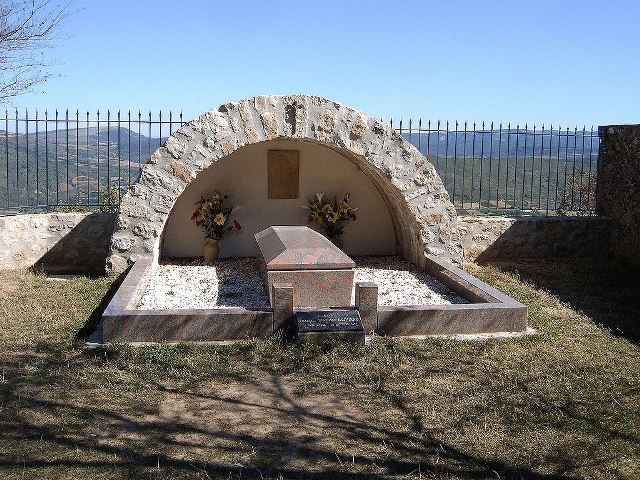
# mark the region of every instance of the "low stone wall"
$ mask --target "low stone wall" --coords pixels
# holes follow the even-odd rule
[[[114,229],[116,215],[109,213],[50,213],[48,214],[30,214],[4,217],[0,217],[0,269],[23,268],[35,267],[54,274],[77,274],[98,275],[104,273],[111,235]]]
[[[0,217],[0,269],[37,267],[49,273],[98,275],[104,273],[111,238],[117,215],[108,213],[51,213]],[[480,261],[506,259],[573,257],[609,257],[613,243],[613,222],[607,217],[493,217],[461,216],[457,220],[467,261]]]
[[[613,224],[610,218],[602,217],[525,217],[517,218],[496,216],[492,217],[462,216],[458,218],[466,261],[481,261],[509,259],[557,258],[562,257],[608,257],[611,253],[613,234]]]

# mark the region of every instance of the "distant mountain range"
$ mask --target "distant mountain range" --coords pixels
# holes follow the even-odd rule
[[[546,204],[547,198],[554,204],[556,191],[587,184],[589,173],[595,173],[598,150],[598,138],[579,132],[538,131],[524,130],[501,133],[495,130],[472,133],[439,131],[403,133],[404,137],[417,147],[436,167],[450,195],[457,205],[469,204],[470,208],[503,206],[509,208],[531,209]],[[12,206],[98,203],[108,186],[124,189],[138,179],[141,166],[167,138],[150,137],[124,127],[107,127],[63,130],[25,134],[0,132],[0,209]]]
[[[503,129],[503,131],[469,131],[465,132],[461,131],[436,131],[416,133],[403,132],[402,136],[416,146],[424,155],[444,157],[461,157],[465,156],[503,158],[510,157],[515,158],[517,152],[518,157],[533,156],[553,157],[573,161],[573,156],[579,157],[591,154],[597,156],[598,152],[598,133],[582,132],[550,130],[536,131],[520,129],[517,134],[515,128],[510,131]]]
[[[46,203],[48,186],[48,204],[96,203],[108,185],[124,187],[136,181],[140,172],[140,167],[157,148],[165,142],[166,138],[149,137],[123,127],[86,128],[33,133],[23,134],[0,132],[0,209],[8,203],[12,205],[32,205]]]

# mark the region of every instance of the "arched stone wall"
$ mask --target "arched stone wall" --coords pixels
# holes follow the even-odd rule
[[[434,168],[418,150],[388,126],[377,120],[342,104],[316,96],[292,95],[287,96],[260,96],[225,104],[196,118],[169,137],[164,147],[159,148],[143,167],[140,179],[122,199],[116,231],[113,236],[108,266],[111,271],[123,271],[127,265],[138,258],[152,256],[157,262],[161,235],[170,212],[180,194],[197,175],[213,163],[243,146],[279,138],[289,138],[318,142],[337,151],[357,165],[379,190],[391,214],[400,253],[422,267],[426,253],[459,264],[462,260],[462,247],[455,219],[456,213],[442,182]]]
[[[229,202],[236,210],[232,216],[242,224],[242,230],[225,237],[221,245],[220,257],[238,257],[256,255],[255,234],[272,225],[307,225],[308,211],[302,206],[318,192],[324,192],[328,198],[349,192],[357,209],[357,221],[348,224],[343,237],[345,253],[349,255],[394,255],[398,250],[395,232],[389,211],[378,189],[354,162],[321,143],[298,139],[276,139],[244,146],[219,160],[203,171],[186,187],[177,200],[164,226],[160,253],[162,257],[197,257],[202,255],[204,232],[190,220],[195,202],[217,190],[229,196]],[[268,150],[295,150],[299,152],[298,198],[284,199],[268,199],[268,171],[267,164]]]

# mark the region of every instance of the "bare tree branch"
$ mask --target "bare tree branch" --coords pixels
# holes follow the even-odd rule
[[[53,47],[58,37],[59,30],[62,23],[70,14],[69,3],[59,3],[55,0],[0,0],[0,103],[6,103],[10,99],[18,95],[28,92],[36,85],[44,82],[53,75],[48,70],[53,65],[45,59],[44,51]]]

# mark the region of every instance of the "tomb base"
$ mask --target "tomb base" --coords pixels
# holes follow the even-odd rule
[[[294,271],[266,271],[266,283],[268,287],[278,283],[287,283],[293,286],[294,307],[299,308],[349,306],[351,302],[351,295],[354,278],[354,270],[298,270]],[[273,306],[273,298],[270,298],[271,303]]]

